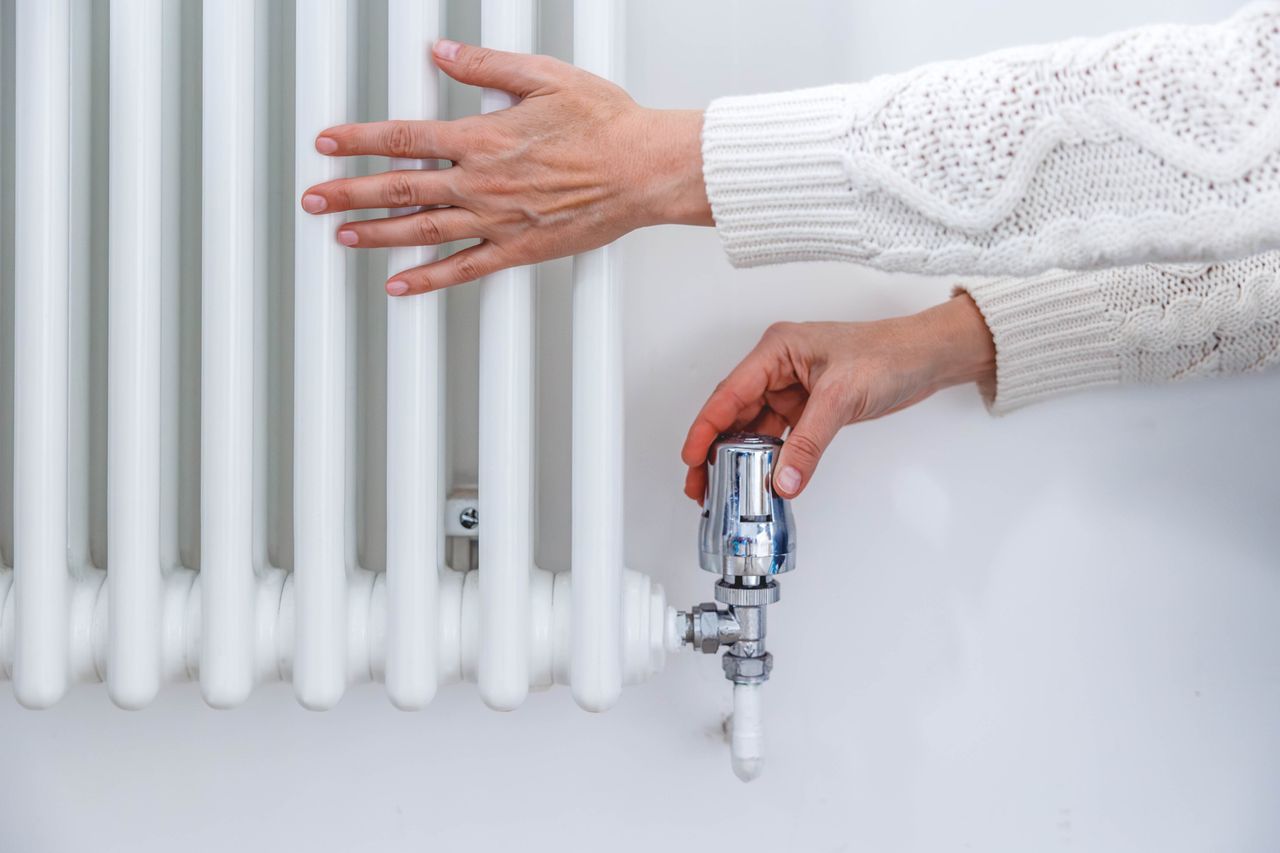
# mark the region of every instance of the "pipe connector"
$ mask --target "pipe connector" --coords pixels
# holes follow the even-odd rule
[[[714,654],[724,645],[732,645],[737,642],[740,634],[740,626],[731,609],[719,609],[715,603],[705,602],[694,605],[688,612],[682,611],[677,612],[677,624],[682,626],[683,634],[682,640],[684,644],[690,645],[705,654]]]
[[[759,656],[739,656],[727,651],[722,657],[722,666],[726,678],[736,685],[744,685],[761,684],[768,680],[774,658],[767,652]]]

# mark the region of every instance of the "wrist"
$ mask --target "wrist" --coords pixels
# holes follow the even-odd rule
[[[936,368],[939,387],[975,382],[985,387],[994,384],[996,375],[996,354],[993,339],[985,320],[973,299],[967,293],[961,292],[947,301],[924,312],[934,326],[933,333],[938,343]]]
[[[671,110],[641,109],[634,145],[640,149],[635,160],[634,185],[639,194],[637,206],[641,226],[665,224],[714,225],[703,176],[701,145],[703,114],[701,110]]]

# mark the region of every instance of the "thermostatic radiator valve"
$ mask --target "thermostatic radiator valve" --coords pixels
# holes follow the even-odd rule
[[[763,740],[760,690],[770,674],[773,660],[765,646],[767,606],[779,601],[779,584],[772,576],[793,570],[795,557],[795,529],[789,502],[773,492],[772,470],[783,441],[771,436],[751,434],[720,435],[708,455],[708,482],[699,535],[700,568],[720,576],[714,587],[715,602],[702,603],[677,614],[677,627],[683,631],[683,642],[709,655],[727,646],[721,660],[726,678],[734,684],[731,748],[734,773],[745,782],[756,778],[763,768]]]

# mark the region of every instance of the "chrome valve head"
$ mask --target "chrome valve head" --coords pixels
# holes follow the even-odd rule
[[[708,485],[699,533],[700,567],[729,579],[742,578],[756,579],[791,571],[795,564],[795,529],[789,502],[775,492],[772,483],[773,466],[783,442],[771,436],[741,433],[721,436],[712,446],[708,456]]]

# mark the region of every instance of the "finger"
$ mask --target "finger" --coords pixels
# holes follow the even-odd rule
[[[475,280],[510,265],[503,262],[496,247],[492,243],[484,242],[474,246],[464,249],[438,261],[396,274],[386,285],[387,293],[393,296],[414,295],[438,290]]]
[[[788,426],[794,426],[798,421],[809,398],[809,391],[798,383],[783,389],[767,391],[765,395],[766,404],[770,410],[777,413]]]
[[[704,502],[707,481],[706,466],[702,465],[688,468],[684,490],[685,494],[700,505]]]
[[[370,155],[407,159],[436,159],[459,160],[465,147],[463,140],[466,119],[454,121],[388,121],[340,125],[323,130],[315,142],[316,150],[323,154],[334,156]]]
[[[760,413],[749,423],[745,425],[744,430],[750,433],[781,437],[789,426],[789,422],[778,412],[766,405]]]
[[[394,170],[362,177],[340,179],[313,186],[304,193],[300,202],[304,210],[311,214],[330,213],[361,209],[387,209],[440,204],[451,204],[458,201],[448,187],[452,177],[449,173],[452,169]]]
[[[697,465],[703,463],[712,444],[719,435],[728,432],[741,423],[751,422],[763,407],[763,402],[758,393],[754,396],[730,389],[726,390],[722,384],[706,402],[691,425],[681,451],[681,459],[687,465]]]
[[[346,223],[337,231],[337,240],[345,246],[366,249],[387,247],[436,245],[481,236],[479,220],[473,213],[460,208],[446,207],[385,218]]]
[[[743,426],[746,431],[754,433],[781,437],[789,425],[789,421],[776,411],[767,406],[752,420]],[[684,491],[686,495],[701,505],[704,501],[707,482],[707,469],[705,463],[688,468]],[[766,398],[771,395],[766,393]]]
[[[763,406],[763,395],[770,385],[772,374],[777,362],[775,351],[766,341],[761,341],[717,387],[697,415],[688,432],[680,455],[685,464],[692,467],[706,462],[706,453],[717,436],[740,422],[748,422],[755,417]]]
[[[823,453],[839,430],[847,422],[841,395],[829,386],[818,385],[814,390],[797,422],[786,439],[774,475],[774,487],[783,497],[792,498],[799,494],[810,481]]]
[[[448,75],[462,83],[509,92],[522,98],[556,85],[567,66],[549,57],[505,52],[441,39],[434,44],[433,53],[438,66]]]

